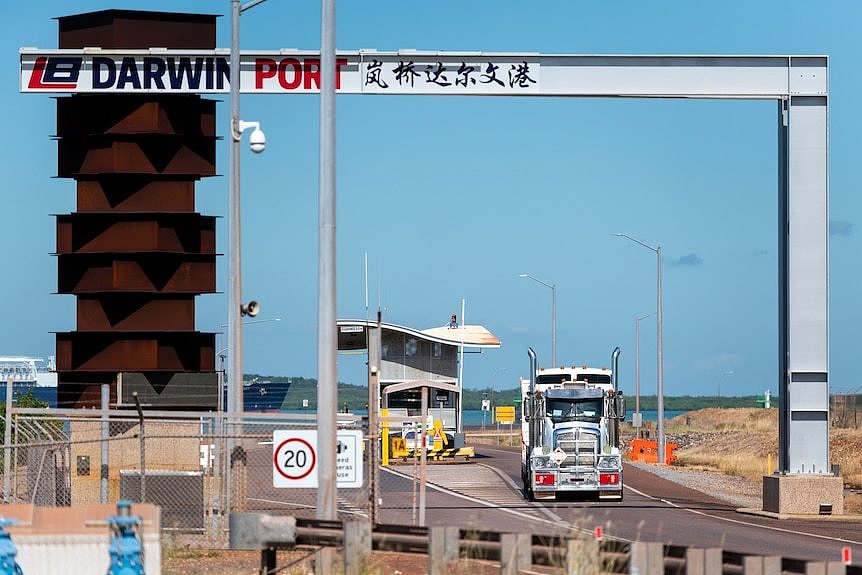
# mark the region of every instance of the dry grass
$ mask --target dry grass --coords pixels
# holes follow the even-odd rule
[[[666,426],[666,433],[680,437],[680,441],[683,445],[677,452],[679,465],[703,467],[731,475],[737,475],[752,479],[756,479],[769,472],[768,463],[771,458],[773,471],[777,465],[778,427],[776,408],[767,410],[754,408],[724,409],[711,408],[688,413],[669,420]],[[862,488],[862,430],[832,428],[830,432],[830,461],[839,465],[845,484]]]
[[[704,469],[741,477],[755,481],[761,481],[761,477],[774,471],[777,465],[778,430],[777,409],[766,410],[755,408],[723,409],[711,408],[688,413],[670,420],[665,424],[669,442],[677,440],[681,447],[676,452],[677,458],[676,465]],[[862,429],[831,428],[829,433],[830,453],[830,463],[839,465],[841,475],[846,486],[857,492],[862,491]],[[862,495],[849,494],[845,501],[845,508],[851,512],[862,512]]]
[[[471,430],[465,432],[465,438],[467,445],[492,445],[514,447],[520,446],[521,442],[519,433],[520,427],[510,431],[508,427],[498,430],[489,428],[487,431],[475,431]]]

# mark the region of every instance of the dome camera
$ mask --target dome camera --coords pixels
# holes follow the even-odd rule
[[[251,133],[249,137],[249,142],[251,150],[255,153],[260,153],[264,151],[266,146],[266,138],[264,132],[257,126]]]

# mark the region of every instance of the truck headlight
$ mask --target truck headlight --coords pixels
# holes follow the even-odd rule
[[[597,467],[600,469],[620,469],[620,457],[615,455],[613,456],[600,457]]]
[[[535,468],[545,468],[549,466],[549,457],[535,456],[531,460],[532,466]]]

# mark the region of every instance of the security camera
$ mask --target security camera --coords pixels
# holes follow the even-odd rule
[[[266,140],[264,132],[260,128],[260,122],[246,122],[240,120],[235,126],[236,129],[233,130],[233,135],[234,141],[239,142],[242,134],[245,130],[251,128],[252,130],[249,140],[251,150],[255,153],[260,153],[265,150]]]
[[[251,133],[249,138],[249,142],[252,152],[256,153],[260,153],[264,151],[266,146],[266,140],[264,132],[257,126]]]

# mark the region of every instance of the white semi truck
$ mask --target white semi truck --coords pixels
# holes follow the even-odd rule
[[[623,394],[617,390],[616,377],[619,348],[613,351],[613,369],[585,367],[538,368],[534,351],[530,347],[530,379],[520,379],[522,399],[522,478],[525,494],[530,500],[553,499],[560,493],[582,493],[605,499],[623,500],[622,456],[619,446],[619,422],[625,419],[625,403]]]

